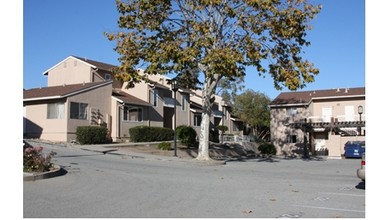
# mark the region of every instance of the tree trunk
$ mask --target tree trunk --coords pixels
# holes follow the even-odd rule
[[[199,142],[199,146],[197,160],[210,160],[209,153],[209,130],[210,118],[210,114],[205,112],[203,112],[202,115],[201,128]]]
[[[199,140],[199,146],[197,160],[212,160],[209,156],[209,132],[210,118],[212,110],[211,111],[214,100],[216,86],[218,82],[220,79],[220,75],[218,74],[214,74],[213,77],[209,77],[205,79],[204,87],[202,93],[202,105],[202,115],[201,128]]]

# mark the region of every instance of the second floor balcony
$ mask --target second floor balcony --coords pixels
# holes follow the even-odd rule
[[[334,116],[308,116],[307,119],[308,122],[332,122],[333,118],[335,122],[350,122],[365,121],[365,116],[364,114],[360,115],[358,114],[356,115],[339,115],[332,117]]]

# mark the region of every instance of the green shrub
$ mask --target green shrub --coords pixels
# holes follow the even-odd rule
[[[220,131],[221,131],[222,134],[226,133],[224,132],[228,130],[228,127],[224,125],[219,125],[215,127]]]
[[[258,148],[258,149],[261,153],[262,154],[272,155],[276,155],[277,152],[275,146],[273,144],[267,143],[262,143]]]
[[[197,134],[193,127],[184,125],[181,125],[176,128],[177,139],[181,141],[182,144],[188,147],[198,147],[198,143],[196,140]]]
[[[160,141],[164,141],[173,140],[174,136],[174,132],[172,129],[168,128],[159,127],[139,126],[134,127],[129,129],[130,136],[130,140],[133,142],[147,142]]]
[[[162,142],[158,144],[158,148],[162,150],[170,150],[171,148],[171,143],[167,142]]]
[[[80,144],[101,144],[109,142],[108,135],[108,130],[106,127],[90,126],[78,126],[76,130],[77,140]]]

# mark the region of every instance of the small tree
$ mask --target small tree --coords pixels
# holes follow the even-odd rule
[[[234,102],[233,109],[233,113],[237,116],[242,120],[243,120],[245,124],[249,125],[249,129],[251,129],[253,136],[263,141],[270,133],[270,116],[269,103],[271,102],[270,98],[266,95],[262,93],[251,90],[247,90],[241,94],[236,96]]]
[[[223,137],[224,133],[228,130],[228,127],[224,125],[218,125],[217,128],[220,132],[221,130],[221,143],[223,143]]]

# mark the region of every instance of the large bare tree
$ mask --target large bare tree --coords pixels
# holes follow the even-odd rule
[[[116,42],[114,50],[118,52],[120,65],[115,71],[117,77],[127,82],[130,88],[137,82],[148,81],[148,74],[176,74],[188,78],[190,82],[195,82],[199,73],[203,75],[202,80],[202,87],[203,105],[198,160],[209,160],[209,124],[212,104],[218,82],[223,78],[231,81],[244,77],[246,73],[245,67],[252,66],[256,68],[256,73],[263,76],[268,75],[272,77],[276,90],[286,87],[292,90],[304,87],[308,83],[314,81],[314,77],[319,71],[312,63],[302,58],[303,47],[309,46],[310,42],[305,39],[307,31],[311,29],[310,22],[321,10],[321,6],[312,5],[305,0],[132,0],[126,1],[116,0],[117,8],[120,15],[118,22],[119,30],[114,33],[105,33],[109,40]],[[146,75],[138,74],[137,67],[144,67]]]

